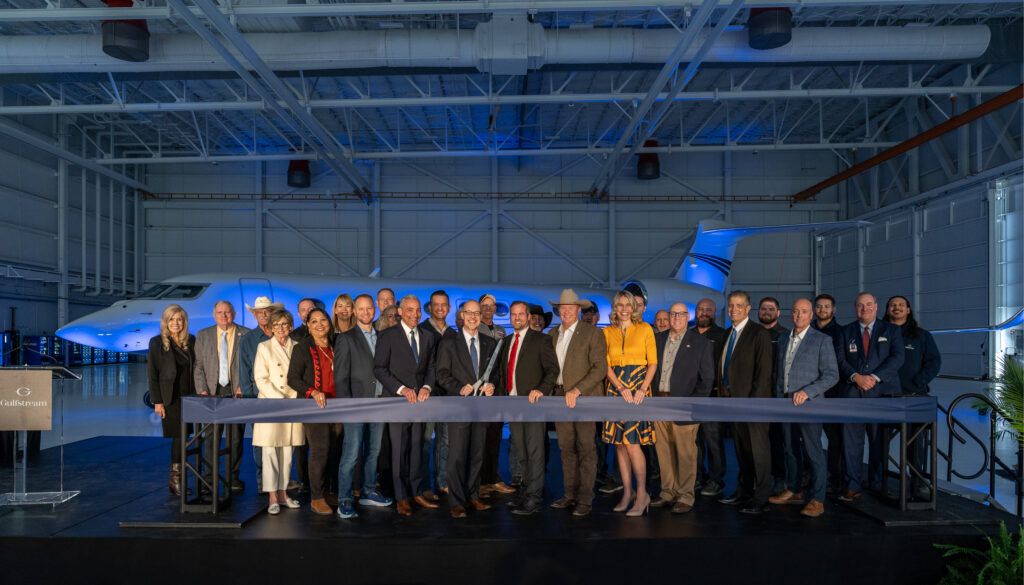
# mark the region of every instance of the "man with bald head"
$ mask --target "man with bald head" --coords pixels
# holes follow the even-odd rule
[[[792,308],[793,330],[780,334],[777,350],[777,368],[775,380],[775,395],[788,398],[798,407],[813,399],[824,398],[824,393],[835,384],[839,376],[831,337],[810,327],[813,315],[813,306],[810,300],[801,298],[795,301]],[[821,442],[822,423],[780,423],[783,437],[784,457],[784,490],[779,494],[768,499],[771,504],[805,504],[801,512],[804,516],[817,517],[823,514],[826,489],[826,462]],[[812,487],[806,497],[802,490],[801,437],[807,464],[811,467]]]
[[[904,360],[904,346],[900,328],[877,318],[877,299],[872,293],[862,292],[857,295],[855,302],[856,321],[846,325],[834,339],[843,397],[849,398],[891,396],[901,393],[899,370]],[[843,429],[846,476],[844,477],[845,489],[839,499],[845,501],[854,501],[861,495],[863,478],[863,457],[865,433],[868,439],[869,459],[867,476],[868,486],[875,491],[883,491],[885,456],[880,424],[844,423]]]

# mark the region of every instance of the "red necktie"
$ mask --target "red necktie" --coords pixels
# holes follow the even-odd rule
[[[514,383],[515,361],[518,348],[519,337],[519,333],[516,333],[514,340],[509,353],[509,358],[508,362],[507,375],[506,389],[509,393],[513,390]]]
[[[868,327],[864,327],[862,330],[862,345],[864,352],[865,356],[867,356],[869,351],[870,341],[870,333]]]

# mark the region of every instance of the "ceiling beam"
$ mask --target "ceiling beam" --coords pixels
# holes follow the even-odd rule
[[[483,14],[535,12],[604,12],[682,9],[693,6],[693,0],[465,0],[461,1],[385,1],[358,3],[312,4],[240,5],[219,11],[237,17],[290,18],[307,17],[357,17],[407,15],[458,14]],[[0,10],[0,22],[100,21],[129,19],[158,20],[172,18],[170,7],[92,8],[67,8],[54,5],[48,8],[20,8]],[[747,7],[790,7],[796,9],[819,8],[862,8],[866,3],[856,0],[748,0]],[[908,6],[1018,4],[1018,0],[871,0],[870,6]],[[715,5],[725,6],[730,3],[726,0],[711,0]],[[192,13],[198,17],[204,13],[197,8],[191,8]]]

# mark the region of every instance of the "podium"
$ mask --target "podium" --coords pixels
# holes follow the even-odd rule
[[[57,366],[0,367],[0,431],[16,431],[16,439],[13,445],[13,468],[14,484],[12,492],[0,494],[0,506],[43,505],[57,506],[77,496],[81,492],[65,490],[63,482],[64,468],[64,437],[63,432],[64,398],[64,385],[66,380],[80,380],[81,376],[63,367]],[[29,431],[52,430],[55,411],[57,416],[59,439],[58,449],[60,462],[58,491],[31,492],[27,490],[29,450]],[[24,452],[19,463],[18,456],[19,444]],[[57,389],[55,401],[53,388]],[[54,410],[54,402],[60,403]]]

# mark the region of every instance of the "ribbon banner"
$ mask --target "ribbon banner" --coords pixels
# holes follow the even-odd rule
[[[187,422],[228,424],[294,422],[310,423],[351,422],[570,422],[632,420],[690,422],[777,422],[796,423],[817,422],[848,423],[933,423],[936,419],[937,399],[930,396],[879,398],[823,398],[795,406],[785,398],[648,398],[640,405],[629,404],[619,397],[581,397],[573,409],[567,407],[563,397],[545,397],[533,405],[524,397],[445,397],[441,396],[410,405],[404,398],[328,399],[325,408],[319,408],[312,399],[276,400],[192,397],[183,398],[183,420]]]

